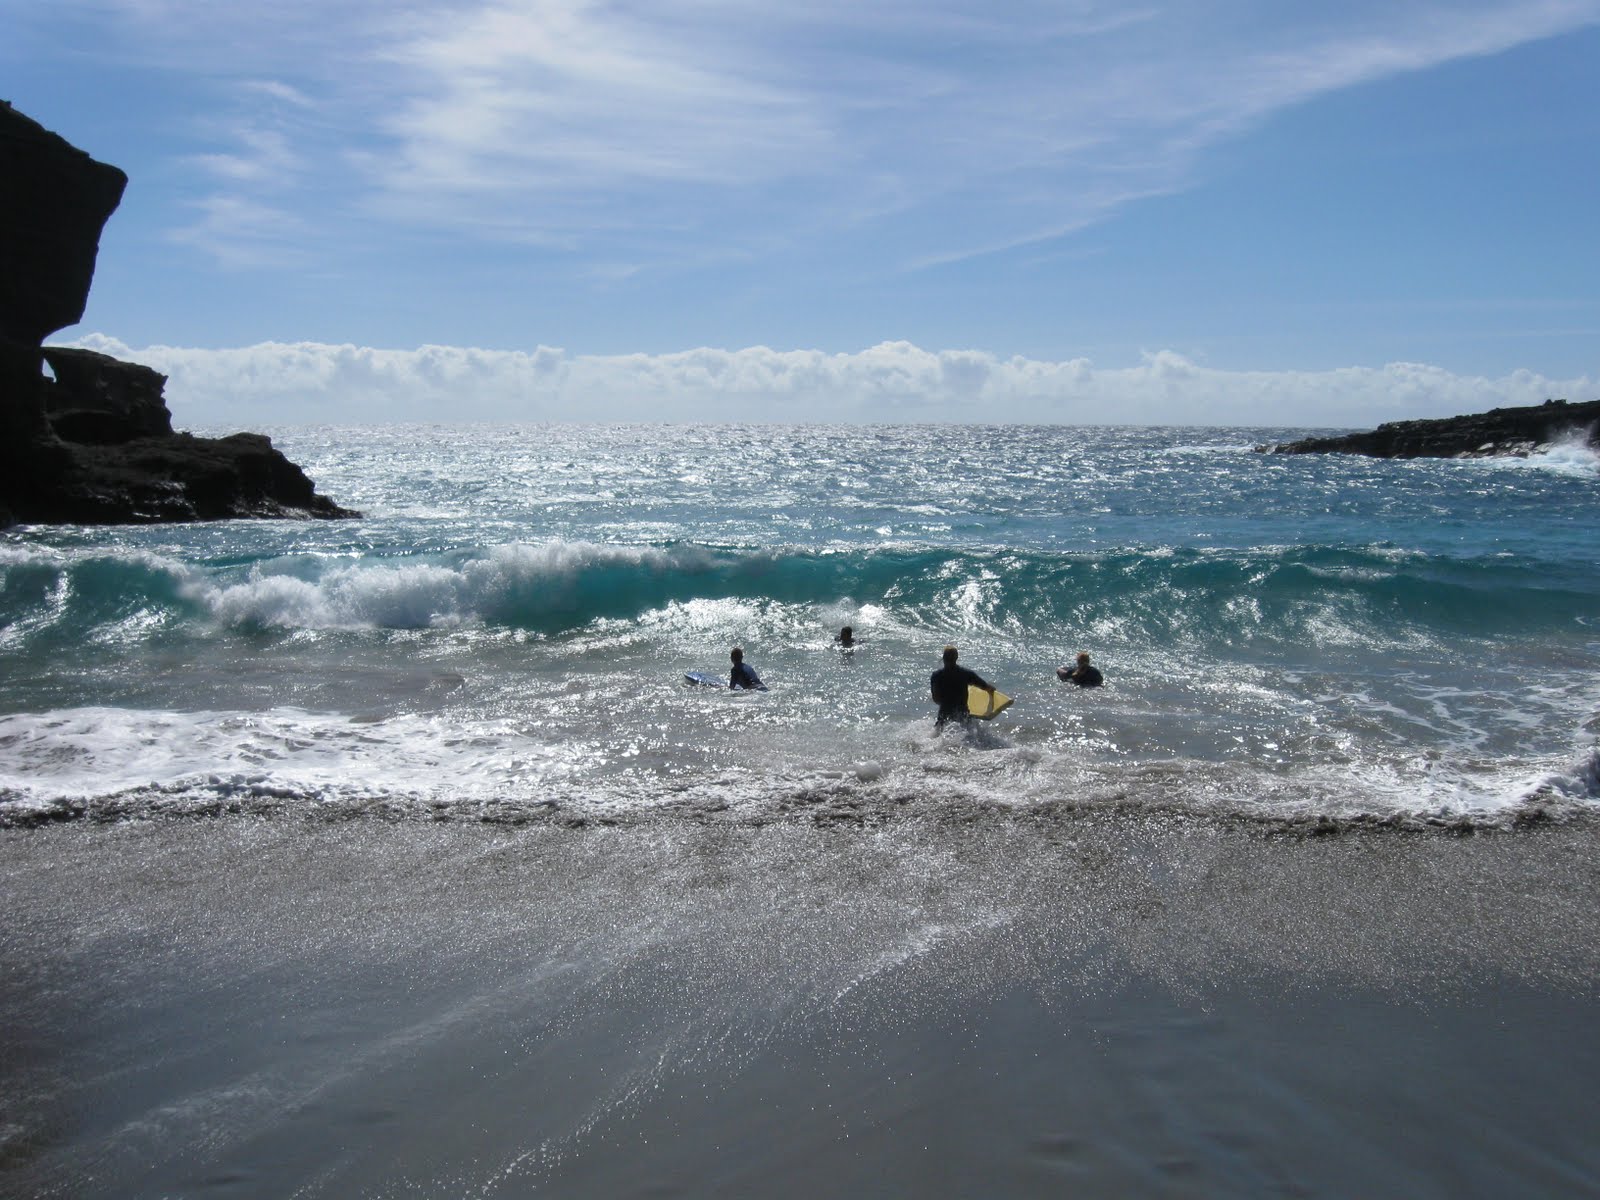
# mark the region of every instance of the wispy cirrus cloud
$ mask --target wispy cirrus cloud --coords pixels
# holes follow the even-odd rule
[[[245,196],[223,192],[196,199],[191,205],[198,215],[192,223],[172,231],[168,236],[173,243],[194,247],[212,256],[222,265],[238,268],[277,267],[303,265],[307,255],[300,249],[306,232],[305,221],[294,212],[262,203]]]
[[[207,253],[221,265],[232,268],[298,267],[311,255],[318,223],[307,210],[314,207],[309,196],[321,190],[317,176],[324,166],[318,155],[320,124],[314,100],[298,88],[275,79],[246,79],[231,86],[227,106],[195,120],[196,131],[213,149],[187,156],[187,164],[198,171],[210,190],[186,203],[197,218],[168,232],[169,240]]]
[[[293,148],[288,136],[280,130],[241,126],[229,131],[236,148],[228,152],[196,155],[192,161],[220,179],[239,185],[247,184],[269,186],[280,184],[304,168],[304,158]]]
[[[182,72],[204,62],[208,79],[235,79],[232,126],[196,121],[196,134],[216,144],[190,156],[195,168],[228,179],[234,200],[266,203],[265,189],[291,183],[315,215],[305,229],[373,220],[594,259],[582,269],[615,275],[707,254],[871,252],[880,270],[912,269],[999,252],[1085,228],[1139,199],[1190,187],[1212,147],[1318,95],[1600,24],[1600,0],[1366,0],[1287,6],[1276,0],[1156,0],[1134,7],[1102,0],[939,0],[759,5],[743,0],[462,0],[440,6],[415,0],[282,0],[272,5],[220,5],[200,0],[62,0],[116,14],[139,39],[127,50]]]
[[[899,251],[901,268],[942,263],[1053,238],[1103,219],[1130,201],[1186,187],[1206,150],[1289,107],[1346,87],[1510,47],[1600,20],[1596,0],[1444,0],[1399,6],[1362,3],[1304,10],[1245,0],[1128,9],[1087,0],[1076,4],[999,3],[979,9],[958,0],[868,6],[823,4],[772,12],[734,3],[592,4],[585,0],[494,1],[407,25],[377,51],[401,71],[403,95],[382,129],[394,153],[373,163],[387,212],[441,217],[451,211],[603,246],[622,230],[652,226],[695,241],[823,238],[840,228],[926,215],[928,232]]]

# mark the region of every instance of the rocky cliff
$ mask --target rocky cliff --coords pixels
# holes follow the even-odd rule
[[[81,320],[92,280],[102,228],[118,205],[128,181],[123,171],[95,160],[0,100],[0,525],[21,522],[123,523],[243,517],[356,516],[316,493],[310,481],[260,434],[206,440],[174,431],[163,395],[164,377],[152,370],[87,351],[44,347],[44,338]]]
[[[1582,438],[1592,447],[1600,448],[1600,401],[1572,404],[1564,400],[1552,400],[1537,406],[1495,409],[1485,413],[1438,419],[1389,422],[1370,432],[1302,440],[1290,443],[1255,447],[1261,453],[1346,453],[1389,458],[1441,457],[1474,457],[1496,455],[1523,455],[1566,438]]]

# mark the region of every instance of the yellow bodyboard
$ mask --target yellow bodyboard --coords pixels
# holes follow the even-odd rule
[[[985,690],[974,685],[969,685],[967,701],[970,714],[974,717],[987,720],[997,715],[1012,704],[1012,698],[997,689],[993,695],[993,708],[990,707],[990,695]]]

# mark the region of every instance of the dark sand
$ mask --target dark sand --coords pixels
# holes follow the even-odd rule
[[[1169,815],[985,813],[966,823],[905,815],[872,828],[822,828],[797,820],[756,827],[653,820],[629,827],[573,829],[232,819],[61,826],[0,832],[1,935],[0,1194],[69,1197],[641,1196],[1516,1197],[1600,1196],[1600,1141],[1592,1133],[1600,1064],[1600,827],[1591,822],[1465,837],[1365,829],[1312,839]]]

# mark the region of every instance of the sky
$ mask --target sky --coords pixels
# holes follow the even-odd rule
[[[1352,427],[1600,392],[1600,0],[807,0],[19,0],[0,0],[0,97],[132,179],[105,235],[85,320],[54,337],[148,364],[169,375],[168,398],[179,426],[404,420],[1032,421]]]

